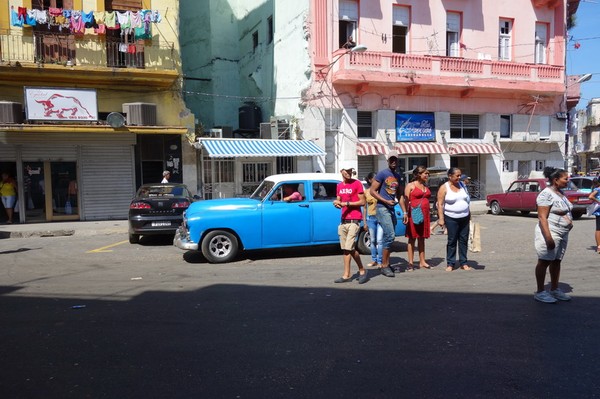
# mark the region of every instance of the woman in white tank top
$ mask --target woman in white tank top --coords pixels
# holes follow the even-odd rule
[[[455,269],[457,249],[459,257],[459,267],[464,270],[473,270],[467,263],[467,255],[469,231],[470,219],[470,197],[466,187],[460,180],[462,172],[459,168],[454,167],[449,169],[448,174],[448,182],[441,186],[437,194],[438,223],[442,228],[446,227],[448,233],[447,252],[447,264],[446,271],[452,271]]]

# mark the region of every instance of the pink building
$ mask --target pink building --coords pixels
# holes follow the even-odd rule
[[[315,126],[320,121],[325,133],[326,171],[337,171],[339,164],[356,163],[361,178],[369,172],[385,167],[385,152],[394,147],[401,155],[401,167],[407,172],[419,164],[443,167],[458,166],[475,181],[474,192],[483,198],[486,193],[502,190],[516,176],[528,176],[541,171],[546,165],[564,167],[567,100],[566,90],[579,92],[565,77],[565,41],[568,18],[576,12],[578,1],[560,0],[465,1],[461,0],[378,0],[311,0],[309,49],[312,59],[313,81],[303,95],[304,106],[319,112],[304,113],[305,125]]]

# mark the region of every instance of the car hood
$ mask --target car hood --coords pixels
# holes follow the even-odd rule
[[[186,217],[189,218],[204,215],[208,212],[215,212],[236,210],[249,209],[255,209],[259,206],[260,202],[259,200],[247,198],[226,198],[224,199],[202,200],[201,201],[193,202],[186,211]]]

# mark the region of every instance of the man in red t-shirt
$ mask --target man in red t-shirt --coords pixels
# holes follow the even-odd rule
[[[368,281],[368,277],[367,272],[364,268],[359,254],[356,250],[356,240],[360,230],[360,223],[362,219],[362,208],[366,202],[363,186],[361,182],[353,178],[356,173],[354,168],[342,168],[341,173],[344,180],[337,185],[336,193],[337,197],[333,202],[334,206],[341,209],[341,222],[338,228],[338,234],[340,238],[340,243],[343,254],[344,273],[342,277],[333,281],[337,283],[351,282],[352,278],[350,275],[351,261],[352,257],[357,264],[359,269],[359,274],[358,283],[362,284]]]

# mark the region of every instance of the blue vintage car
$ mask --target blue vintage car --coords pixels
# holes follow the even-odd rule
[[[210,263],[225,263],[233,260],[240,250],[248,250],[333,244],[340,243],[337,231],[342,211],[331,204],[336,197],[336,186],[342,180],[339,174],[316,173],[276,174],[266,178],[249,198],[231,198],[200,201],[192,203],[185,213],[182,225],[175,234],[174,245],[183,250],[199,250]],[[362,231],[358,243],[358,250],[364,254],[370,253],[368,233]],[[301,200],[285,202],[284,186],[290,186],[301,195]],[[402,223],[402,212],[398,205],[396,209],[399,221],[396,231],[396,236],[403,236],[406,228]]]

